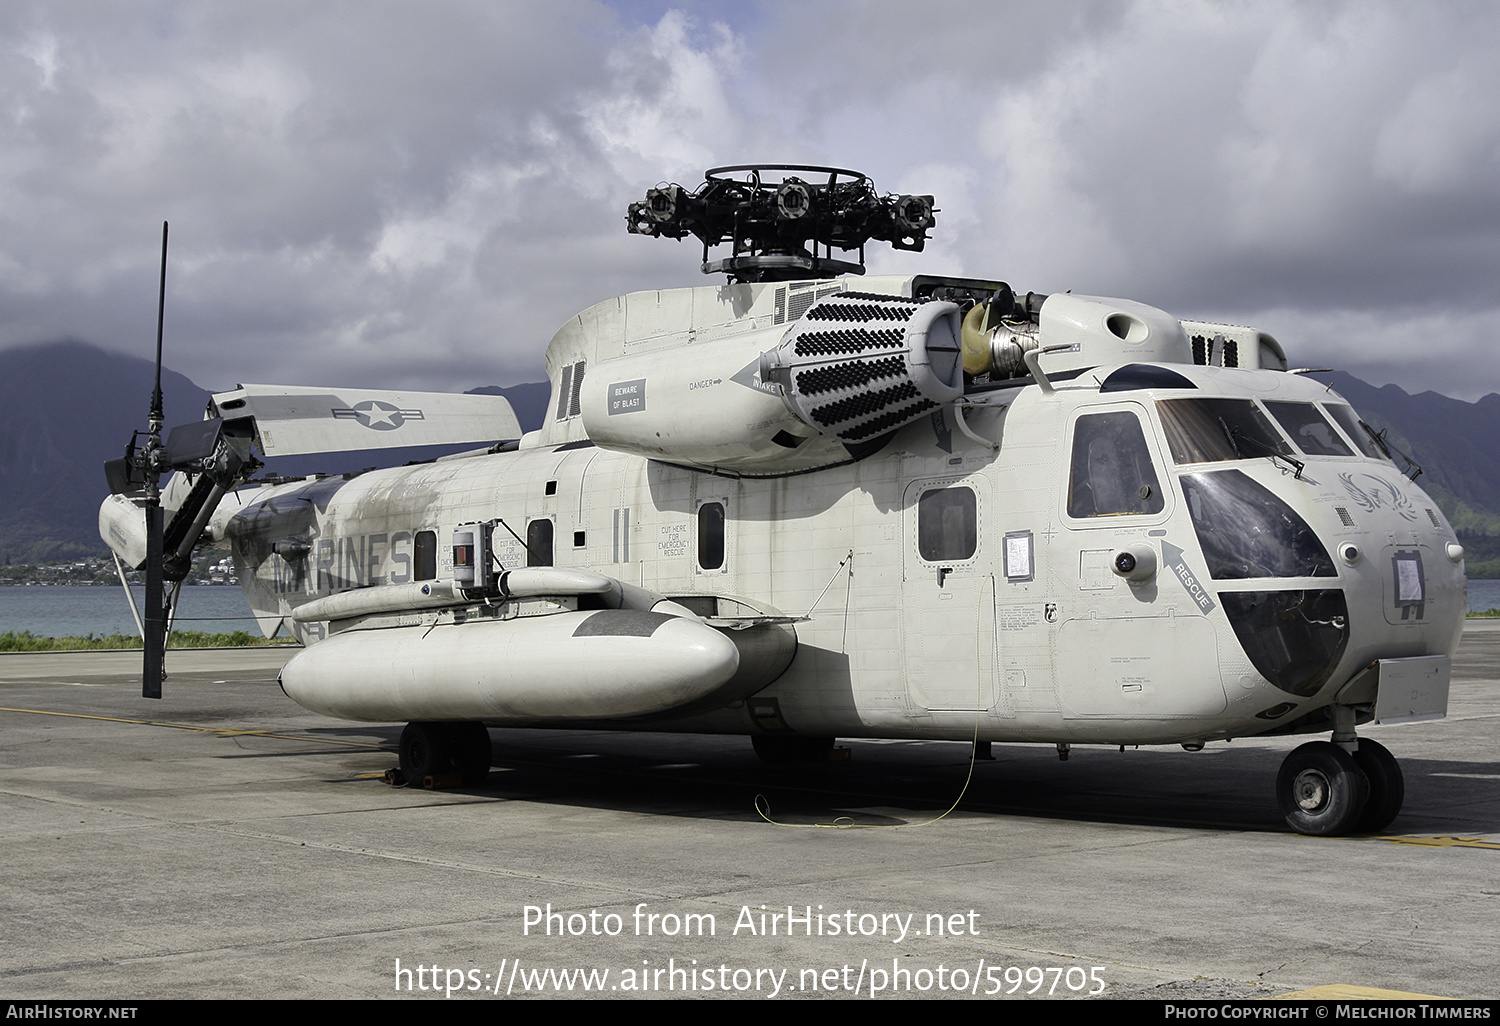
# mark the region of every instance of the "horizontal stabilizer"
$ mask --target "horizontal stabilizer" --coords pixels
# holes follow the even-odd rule
[[[212,396],[218,415],[226,421],[253,416],[262,453],[276,456],[413,446],[486,443],[519,438],[522,432],[509,402],[502,396],[251,384]]]

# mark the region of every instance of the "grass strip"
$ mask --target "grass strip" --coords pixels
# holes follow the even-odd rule
[[[117,634],[98,636],[93,635],[55,638],[35,635],[28,631],[0,633],[0,652],[82,651],[97,650],[140,649],[143,643],[138,636]],[[273,640],[239,630],[229,633],[211,633],[192,631],[174,631],[170,637],[168,647],[173,649],[276,646],[298,644],[294,639],[282,637]]]

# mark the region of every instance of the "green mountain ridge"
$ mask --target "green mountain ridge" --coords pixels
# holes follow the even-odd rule
[[[155,368],[151,360],[110,352],[88,343],[67,340],[0,350],[0,492],[0,564],[33,564],[68,560],[108,552],[98,535],[98,509],[108,493],[103,471],[103,461],[121,456],[134,430],[145,430]],[[450,446],[277,458],[266,469],[280,474],[341,473],[378,464],[428,458],[460,448]],[[201,419],[210,393],[176,372],[163,367],[162,384],[167,428]],[[504,387],[486,386],[475,391],[506,395],[525,429],[539,426],[548,401],[549,386],[544,382]]]
[[[1473,578],[1500,578],[1500,394],[1490,393],[1473,404],[1430,391],[1411,395],[1395,385],[1372,386],[1343,371],[1318,376],[1346,398],[1373,429],[1384,432],[1388,445],[1414,459],[1423,470],[1417,481],[1445,513],[1466,553],[1466,571]]]
[[[106,493],[101,464],[121,454],[134,429],[143,429],[153,376],[152,362],[69,340],[0,351],[0,403],[0,559],[7,563],[36,563],[81,557],[105,551],[97,534],[97,510]],[[1419,482],[1449,518],[1468,554],[1468,573],[1474,577],[1500,577],[1500,395],[1491,393],[1473,404],[1429,391],[1413,395],[1392,384],[1378,388],[1342,371],[1317,375],[1350,401],[1368,423],[1424,468]],[[369,466],[429,457],[445,450],[331,454],[276,460],[269,469],[282,474],[337,473]],[[162,370],[168,426],[200,418],[209,394],[178,373]],[[550,386],[538,382],[512,386],[482,386],[472,392],[506,395],[525,429],[539,428],[545,416]]]

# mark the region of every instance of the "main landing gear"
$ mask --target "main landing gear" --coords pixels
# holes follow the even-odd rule
[[[1315,741],[1302,745],[1288,755],[1279,772],[1277,782],[1278,801],[1288,824],[1300,833],[1316,835],[1377,832],[1389,825],[1400,811],[1404,798],[1404,778],[1396,760],[1384,746],[1370,739],[1354,739],[1350,742]]]
[[[828,761],[835,745],[835,739],[831,737],[796,735],[756,734],[751,737],[753,749],[763,762],[774,764],[795,763],[815,763]]]
[[[473,722],[411,722],[403,730],[399,744],[400,766],[402,775],[409,786],[452,786],[446,781],[456,781],[466,787],[479,786],[487,777],[491,762],[491,741],[487,730],[482,724]]]

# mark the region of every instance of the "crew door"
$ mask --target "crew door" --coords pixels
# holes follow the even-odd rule
[[[1074,597],[1066,603],[1056,639],[1058,690],[1064,716],[1073,719],[1211,715],[1224,709],[1227,701],[1220,682],[1214,629],[1189,600],[1170,570],[1181,553],[1166,538],[1175,500],[1164,474],[1146,409],[1130,402],[1081,409],[1071,425],[1068,472],[1062,506],[1064,530],[1061,555],[1075,567]],[[1116,572],[1115,559],[1121,552],[1133,552],[1155,564],[1155,572],[1133,580]]]
[[[985,540],[984,481],[975,479],[915,481],[904,494],[904,552],[902,630],[907,691],[915,706],[929,710],[973,711],[993,708],[995,701],[995,609],[993,576],[986,572],[990,555]]]

